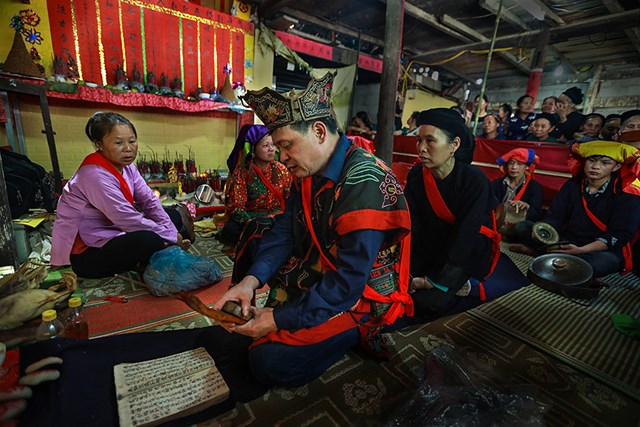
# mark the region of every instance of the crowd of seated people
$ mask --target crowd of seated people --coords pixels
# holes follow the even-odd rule
[[[640,119],[633,117],[639,115],[637,110],[632,110],[619,114],[610,114],[606,116],[597,112],[582,114],[577,107],[583,102],[583,92],[577,87],[571,87],[562,92],[558,97],[552,96],[545,97],[540,104],[540,112],[534,112],[533,97],[524,95],[517,99],[515,114],[509,103],[500,104],[496,112],[488,111],[488,98],[483,94],[479,126],[475,134],[480,138],[496,140],[525,140],[537,142],[549,142],[569,145],[597,140],[629,142],[628,136],[626,141],[620,141],[621,134],[633,130],[638,130]],[[480,95],[476,95],[474,103],[468,103],[467,109],[463,110],[457,106],[450,107],[460,112],[469,128],[473,128],[473,120]]]

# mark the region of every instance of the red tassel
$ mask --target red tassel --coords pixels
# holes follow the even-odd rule
[[[486,301],[486,295],[484,287],[482,282],[479,282],[478,284],[479,288],[479,292],[480,300],[482,301]]]

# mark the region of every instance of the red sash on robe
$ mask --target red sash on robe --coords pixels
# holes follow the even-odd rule
[[[524,194],[524,193],[532,178],[531,175],[527,175],[525,181],[524,185],[522,187],[515,196],[514,195],[513,201],[519,201],[522,197]]]
[[[620,275],[625,275],[633,270],[633,264],[632,247],[635,242],[640,238],[640,229],[634,236],[631,241],[626,244],[622,249],[623,260],[624,262],[623,269]],[[582,197],[582,202],[585,212],[594,225],[603,232],[607,231],[608,226],[598,218],[589,210],[587,203],[583,194]]]
[[[347,330],[359,327],[362,345],[366,348],[365,341],[370,335],[370,331],[385,324],[392,324],[396,319],[404,314],[413,316],[413,301],[408,293],[410,249],[410,233],[400,241],[400,253],[401,259],[398,274],[399,289],[395,290],[388,295],[382,295],[367,284],[364,289],[363,296],[350,310],[339,314],[319,325],[294,331],[278,330],[256,340],[251,347],[268,342],[278,342],[290,345],[308,345],[320,342]],[[319,242],[311,221],[311,177],[302,178],[301,192],[304,216],[312,240],[319,252],[320,262],[324,271],[338,270],[324,252]],[[379,318],[369,320],[363,324],[362,319],[371,313],[371,301],[382,303],[391,304],[388,310]],[[316,194],[333,187],[333,182],[329,181]]]
[[[435,180],[430,169],[422,167],[422,172],[423,180],[427,197],[436,215],[441,220],[451,225],[455,223],[456,219],[452,212],[450,211],[437,187]],[[501,236],[497,230],[495,211],[491,211],[492,229],[482,224],[478,233],[490,239],[492,243],[492,260],[489,272],[485,278],[490,276],[493,272],[499,259],[500,253],[500,246]],[[479,283],[480,298],[483,302],[487,299],[482,282]]]
[[[96,165],[102,167],[114,176],[119,182],[121,190],[127,201],[134,205],[134,199],[130,189],[122,174],[116,169],[114,165],[99,152],[95,152],[85,157],[79,168],[89,165]],[[78,254],[83,252],[89,247],[81,240],[79,233],[76,236],[74,243],[72,247],[71,254]]]

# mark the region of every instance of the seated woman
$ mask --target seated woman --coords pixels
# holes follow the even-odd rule
[[[539,113],[536,117],[532,124],[532,133],[526,139],[527,141],[546,142],[558,142],[555,138],[550,135],[553,131],[557,122],[556,116],[548,113]]]
[[[441,314],[453,304],[456,294],[471,277],[483,280],[492,270],[499,254],[499,235],[495,229],[493,210],[498,204],[490,189],[490,182],[480,170],[456,159],[454,154],[467,134],[468,130],[462,117],[450,109],[438,108],[420,112],[417,149],[420,162],[411,169],[408,175],[405,194],[410,209],[412,234],[411,251],[412,296],[417,316],[431,316]]]
[[[496,114],[490,113],[485,116],[482,123],[482,133],[481,137],[485,139],[504,140],[504,136],[501,131],[500,124],[500,119]]]
[[[245,225],[251,219],[262,217],[272,218],[284,210],[285,201],[289,194],[292,178],[285,166],[281,163],[275,160],[276,149],[266,127],[262,125],[246,125],[241,128],[233,150],[227,161],[230,179],[226,208],[229,219],[220,232],[220,240],[227,244],[235,245],[238,241]]]
[[[573,141],[570,143],[577,142],[587,142],[599,139],[600,132],[604,124],[605,118],[604,116],[598,113],[591,113],[584,116],[583,122],[581,123],[580,130],[573,135]]]
[[[351,124],[347,128],[347,135],[352,136],[360,136],[372,140],[375,138],[375,132],[374,127],[366,111],[358,111],[352,120]]]
[[[533,98],[528,95],[524,95],[517,99],[517,110],[513,116],[508,119],[506,136],[510,140],[523,140],[527,138],[529,131],[529,127],[536,117],[536,114],[532,112],[533,108]]]
[[[518,211],[526,211],[526,219],[533,221],[538,221],[541,212],[543,197],[542,186],[532,178],[538,159],[533,149],[519,148],[510,151],[496,160],[505,176],[504,178],[499,178],[490,183],[494,195],[501,204],[497,209],[498,223],[502,223],[508,209],[514,208]]]
[[[639,173],[636,162],[640,153],[636,148],[620,143],[604,141],[595,141],[572,145],[573,156],[570,162],[570,168],[574,177],[563,185],[554,199],[544,220],[558,231],[561,241],[567,241],[551,252],[575,255],[587,261],[593,269],[593,275],[597,278],[623,270],[627,271],[631,270],[630,243],[640,227],[640,187],[637,180]],[[532,235],[533,221],[522,221],[516,225],[516,232],[522,244],[510,245],[511,250],[536,255],[540,254],[545,250],[545,246],[534,240]]]
[[[577,105],[581,104],[583,100],[583,95],[581,89],[577,87],[571,87],[563,92],[558,98],[556,111],[559,119],[552,136],[562,143],[573,139],[574,133],[578,132],[583,121],[583,115],[577,109]]]
[[[184,215],[176,210],[166,211],[133,164],[138,150],[136,129],[129,120],[117,113],[97,112],[89,120],[84,131],[97,150],[86,157],[75,174],[66,185],[58,204],[52,239],[51,264],[55,266],[71,265],[73,271],[81,277],[92,278],[106,277],[125,271],[143,268],[154,253],[176,243],[185,250],[190,246],[185,225],[188,220]]]

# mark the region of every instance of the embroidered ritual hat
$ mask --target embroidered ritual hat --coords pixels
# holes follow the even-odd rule
[[[319,79],[312,78],[305,90],[292,90],[288,93],[282,94],[266,87],[258,91],[248,91],[242,99],[255,113],[271,132],[280,127],[286,126],[298,121],[305,121],[327,117],[332,115],[331,98],[331,92],[335,73],[328,72],[325,76]]]

